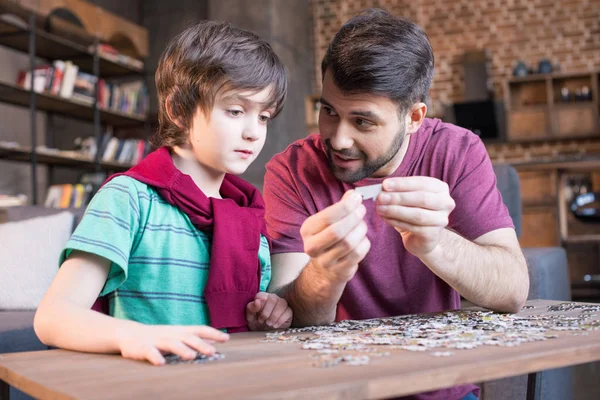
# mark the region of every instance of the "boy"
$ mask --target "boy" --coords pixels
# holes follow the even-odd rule
[[[126,358],[147,360],[156,365],[165,364],[164,353],[172,353],[184,359],[193,359],[198,352],[210,356],[215,350],[211,343],[227,341],[229,335],[217,329],[232,331],[290,327],[292,314],[286,302],[275,295],[264,293],[270,281],[270,251],[264,221],[264,202],[254,187],[233,175],[243,173],[260,152],[266,139],[267,122],[282,110],[287,90],[287,74],[284,66],[266,42],[251,33],[220,22],[206,21],[189,28],[173,39],[163,53],[156,72],[160,128],[153,142],[158,148],[130,171],[110,178],[92,200],[83,219],[61,254],[61,268],[38,309],[34,323],[37,335],[46,344],[79,351],[122,354]],[[90,309],[98,295],[109,296],[109,317]]]

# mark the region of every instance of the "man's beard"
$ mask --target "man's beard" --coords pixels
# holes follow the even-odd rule
[[[369,160],[366,154],[362,151],[356,152],[347,149],[336,151],[331,147],[330,138],[322,142],[326,150],[330,167],[333,173],[339,180],[350,183],[356,182],[371,176],[394,158],[403,144],[405,137],[405,129],[403,128],[394,138],[387,152],[378,158],[373,160]],[[343,157],[357,159],[362,159],[364,162],[363,167],[356,171],[349,171],[336,165],[333,160],[333,153],[337,154]]]

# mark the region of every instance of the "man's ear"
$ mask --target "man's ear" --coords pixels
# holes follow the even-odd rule
[[[409,111],[407,116],[408,122],[407,133],[411,134],[416,132],[420,127],[423,122],[426,115],[427,109],[427,104],[420,102],[414,104]]]
[[[177,114],[176,109],[177,106],[174,105],[172,99],[172,95],[169,95],[165,100],[165,109],[168,117],[170,121],[171,121],[181,129],[183,129],[183,125],[181,122],[180,118],[176,117]]]

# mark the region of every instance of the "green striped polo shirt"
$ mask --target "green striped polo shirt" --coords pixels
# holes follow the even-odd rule
[[[104,257],[111,262],[109,274],[100,295],[109,295],[110,314],[115,317],[150,324],[189,325],[210,325],[208,309],[203,293],[208,276],[211,246],[211,235],[197,229],[186,214],[163,200],[152,187],[126,176],[119,176],[104,185],[92,199],[81,221],[63,250],[60,260],[60,265],[74,249]],[[258,254],[262,269],[260,291],[266,291],[271,275],[270,254],[267,239],[261,235],[261,245]]]

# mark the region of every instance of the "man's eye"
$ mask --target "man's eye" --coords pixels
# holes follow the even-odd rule
[[[369,127],[373,125],[372,123],[366,120],[360,118],[356,120],[356,124],[361,127]]]
[[[328,107],[323,107],[324,112],[325,110],[326,115],[330,116],[334,116],[337,115],[334,110]]]

